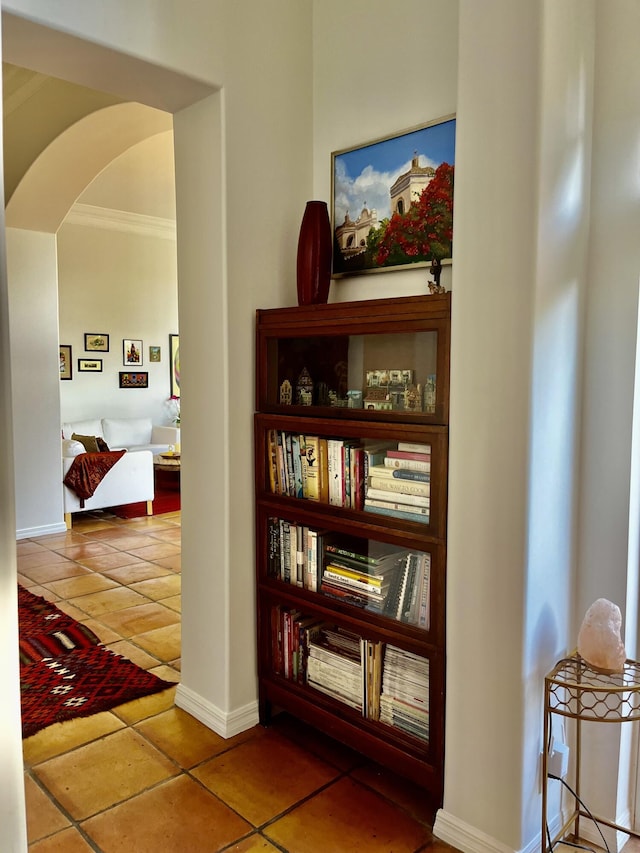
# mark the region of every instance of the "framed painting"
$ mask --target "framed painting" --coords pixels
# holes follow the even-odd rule
[[[332,277],[396,270],[451,262],[453,235],[453,196],[456,120],[453,114],[417,127],[352,148],[332,152],[331,214],[333,239]]]
[[[119,388],[148,388],[148,372],[119,372]]]
[[[103,359],[92,359],[80,358],[78,361],[78,372],[102,372],[103,368]]]
[[[142,346],[143,340],[123,339],[123,363],[125,366],[132,365],[142,366],[143,362]]]
[[[72,345],[59,345],[59,364],[60,380],[72,380]]]
[[[149,346],[149,361],[153,363],[161,361],[161,346]]]
[[[180,398],[180,359],[179,334],[169,334],[169,347],[170,357],[169,361],[170,371],[170,397]]]
[[[109,335],[102,333],[84,333],[84,347],[85,351],[92,351],[109,352]]]

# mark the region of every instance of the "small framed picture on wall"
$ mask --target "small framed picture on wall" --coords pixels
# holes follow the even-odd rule
[[[72,345],[59,345],[59,362],[60,380],[72,380]]]
[[[132,365],[141,366],[143,363],[142,340],[124,339],[123,342],[123,362],[125,366]]]
[[[119,372],[119,388],[148,388],[148,372]]]

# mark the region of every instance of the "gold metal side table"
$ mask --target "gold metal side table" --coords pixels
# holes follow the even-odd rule
[[[640,720],[640,662],[626,660],[622,673],[606,673],[593,668],[575,652],[568,657],[560,660],[545,678],[544,711],[544,734],[542,764],[542,829],[541,848],[544,853],[552,849],[556,842],[564,838],[573,823],[573,836],[579,837],[580,817],[591,818],[603,825],[640,839],[640,834],[597,815],[590,815],[580,806],[581,726],[583,721],[610,723],[632,722]],[[575,764],[574,809],[557,834],[549,841],[547,831],[548,748],[553,714],[575,720],[575,737],[574,758]]]

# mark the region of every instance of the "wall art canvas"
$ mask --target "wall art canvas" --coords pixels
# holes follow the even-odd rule
[[[148,372],[119,372],[119,388],[148,388]]]
[[[142,340],[123,339],[123,362],[125,366],[132,365],[136,365],[141,366],[143,363]]]
[[[179,334],[169,334],[169,347],[170,357],[169,361],[170,369],[170,396],[176,398],[180,398],[180,357]]]
[[[84,347],[85,351],[92,351],[109,352],[109,335],[102,333],[84,333]]]
[[[60,380],[72,380],[72,345],[59,345],[59,364]]]
[[[332,152],[332,187],[333,277],[412,268],[451,261],[453,235],[453,196],[456,120],[453,114],[420,126],[352,148]]]
[[[78,360],[78,372],[102,372],[103,368],[103,359],[90,359],[82,358]]]

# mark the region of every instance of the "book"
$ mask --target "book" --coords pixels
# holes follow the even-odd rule
[[[323,438],[318,438],[318,455],[319,465],[318,469],[319,481],[319,500],[323,503],[329,503],[329,487],[328,460],[327,439]]]
[[[409,512],[424,517],[424,520],[428,520],[430,510],[429,506],[414,506],[410,504],[367,498],[364,504],[365,511],[372,509],[384,509],[396,512]]]
[[[344,444],[342,440],[338,439],[327,439],[328,463],[328,477],[329,481],[328,488],[329,504],[333,506],[343,507],[344,503],[344,473],[343,464]]]
[[[291,497],[295,497],[295,481],[293,457],[292,444],[292,434],[287,432],[283,434],[283,439],[285,450],[285,459],[287,483],[287,494]]]
[[[370,481],[365,493],[365,498],[371,489],[374,489],[392,494],[400,494],[421,496],[425,498],[430,498],[430,484],[404,480],[397,480],[375,476],[370,478]]]
[[[267,435],[267,446],[269,487],[272,494],[277,494],[277,469],[278,465],[277,454],[277,438],[275,429],[269,429]]]
[[[387,453],[387,458],[404,459],[409,460],[429,462],[431,461],[431,453],[426,453],[397,450],[389,450]]]
[[[304,582],[305,572],[304,565],[306,550],[305,544],[306,534],[306,529],[301,525],[296,525],[296,585],[300,587],[304,587]]]
[[[375,499],[385,501],[390,501],[412,506],[429,507],[430,503],[430,498],[428,493],[410,494],[406,492],[390,490],[385,488],[380,489],[370,486],[367,490],[365,504],[369,500]]]
[[[380,515],[391,516],[399,519],[421,523],[429,523],[429,516],[414,512],[410,512],[398,510],[392,510],[380,507],[372,506],[365,506],[365,511],[366,511]]]
[[[365,445],[363,452],[364,469],[363,474],[364,478],[368,477],[370,468],[375,466],[384,464],[387,450],[391,448],[389,442],[379,442]]]
[[[294,478],[294,492],[293,496],[297,498],[303,498],[302,464],[300,438],[299,434],[292,434],[291,437],[292,455]]]
[[[400,451],[422,453],[431,454],[431,445],[427,444],[420,444],[408,442],[398,442],[397,448],[399,452]]]
[[[382,464],[374,466],[369,470],[369,477],[374,476],[389,479],[411,480],[417,482],[422,482],[426,483],[430,482],[430,472],[415,471],[404,468],[389,467],[382,463]]]
[[[304,435],[304,454],[302,462],[306,469],[306,478],[307,491],[306,498],[312,500],[319,500],[320,494],[318,455],[319,455],[318,437],[311,435]]]
[[[431,462],[419,460],[402,458],[394,458],[387,455],[384,460],[385,467],[391,468],[402,469],[425,472],[430,472],[431,468]]]

